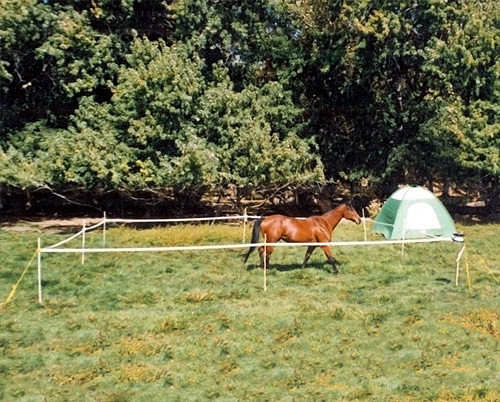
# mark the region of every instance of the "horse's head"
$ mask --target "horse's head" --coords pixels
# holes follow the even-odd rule
[[[359,225],[361,223],[361,219],[359,215],[350,203],[346,203],[344,204],[343,213],[343,218],[354,222]]]

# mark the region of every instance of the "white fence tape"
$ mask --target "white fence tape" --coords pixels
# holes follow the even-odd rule
[[[93,230],[94,230],[99,227],[104,225],[106,221],[102,219],[102,221],[94,225],[89,227],[85,227],[77,233],[62,241],[53,245],[44,248],[44,250],[50,249],[54,249],[64,244],[65,244],[81,235],[82,235],[86,232]]]
[[[176,219],[178,218],[164,219],[124,219],[118,218],[110,219],[106,219],[106,222],[115,223],[158,223],[195,222],[211,221],[226,220],[236,220],[251,219],[255,219],[260,218],[260,216],[246,215],[239,216],[221,216],[213,217],[191,218],[184,218]]]
[[[85,227],[77,233],[64,240],[53,245],[41,248],[39,252],[48,253],[82,253],[125,252],[149,252],[184,251],[245,248],[252,247],[258,247],[266,245],[274,247],[321,246],[351,246],[401,244],[452,241],[451,239],[434,237],[425,239],[388,240],[372,241],[341,241],[317,243],[318,242],[298,243],[255,243],[215,245],[189,246],[140,247],[86,248],[58,248],[61,246],[78,237],[86,232],[94,230],[102,226],[105,228],[107,223],[176,223],[199,222],[230,220],[242,220],[245,222],[249,219],[257,219],[261,216],[244,215],[192,218],[150,219],[127,219],[117,218],[109,219],[104,216],[103,220],[92,226]],[[369,218],[363,218],[363,221],[373,221]]]
[[[269,243],[265,242],[257,243],[225,244],[193,246],[137,247],[105,247],[106,225],[110,223],[176,223],[199,222],[209,222],[227,220],[241,220],[245,223],[250,219],[257,219],[261,216],[249,215],[245,215],[195,218],[169,219],[108,219],[104,213],[103,220],[92,226],[86,227],[84,220],[83,225],[83,229],[66,239],[50,246],[41,248],[39,238],[38,269],[38,279],[39,301],[42,304],[42,281],[41,258],[41,253],[81,253],[83,262],[83,255],[87,253],[117,253],[140,252],[160,252],[183,251],[196,251],[230,249],[237,249],[266,246],[270,247],[329,246],[337,247],[342,246],[369,246],[418,243],[443,242],[451,242],[454,240],[447,238],[437,238],[371,241],[366,240],[362,241],[342,241],[313,243],[309,242],[305,243],[288,243],[284,242],[276,243]],[[76,238],[81,235],[83,240],[86,232],[94,230],[103,226],[103,237],[104,239],[102,248],[85,248],[85,240],[82,241],[82,247],[78,248],[59,248],[63,245]],[[363,222],[372,220],[368,218],[363,218]]]
[[[121,252],[153,252],[182,251],[197,251],[223,249],[233,249],[255,247],[265,246],[270,247],[286,247],[309,246],[368,246],[396,244],[424,243],[437,242],[451,242],[454,240],[447,238],[431,238],[427,239],[388,240],[374,241],[345,241],[305,243],[287,243],[283,242],[275,243],[252,243],[236,244],[214,245],[190,246],[182,246],[150,247],[143,248],[139,247],[92,248],[65,248],[61,249],[47,248],[42,248],[40,252],[49,253],[103,253],[108,252],[112,253]]]

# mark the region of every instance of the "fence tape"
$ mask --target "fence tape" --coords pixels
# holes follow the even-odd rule
[[[24,277],[28,269],[37,255],[41,252],[41,248],[37,248],[37,249],[28,263],[24,269],[20,277],[17,282],[13,285],[10,293],[5,301],[5,302],[0,305],[2,307],[4,307],[11,301],[15,294],[19,285]]]
[[[193,246],[177,246],[155,247],[148,247],[144,248],[138,247],[93,248],[65,248],[61,249],[47,248],[43,248],[39,251],[43,253],[81,253],[84,251],[85,253],[126,252],[152,252],[181,251],[196,251],[222,249],[233,249],[265,246],[280,247],[313,246],[321,247],[322,246],[358,246],[379,245],[420,243],[441,242],[451,242],[454,240],[447,238],[432,238],[428,239],[420,239],[394,240],[368,241],[341,241],[329,242],[287,243],[283,242],[275,243],[255,243],[235,244],[215,245]]]

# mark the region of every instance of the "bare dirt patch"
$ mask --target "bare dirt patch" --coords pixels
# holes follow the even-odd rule
[[[20,232],[59,233],[64,233],[73,232],[82,229],[85,221],[85,226],[88,227],[98,223],[103,219],[101,218],[75,218],[53,219],[45,219],[30,219],[0,222],[0,227],[6,230]]]

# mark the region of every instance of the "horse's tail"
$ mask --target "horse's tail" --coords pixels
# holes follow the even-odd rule
[[[257,219],[254,223],[252,234],[251,243],[258,243],[259,241],[260,234],[261,224],[264,218],[262,217]],[[256,248],[256,246],[251,246],[248,251],[244,257],[244,262],[245,264],[250,255]]]

